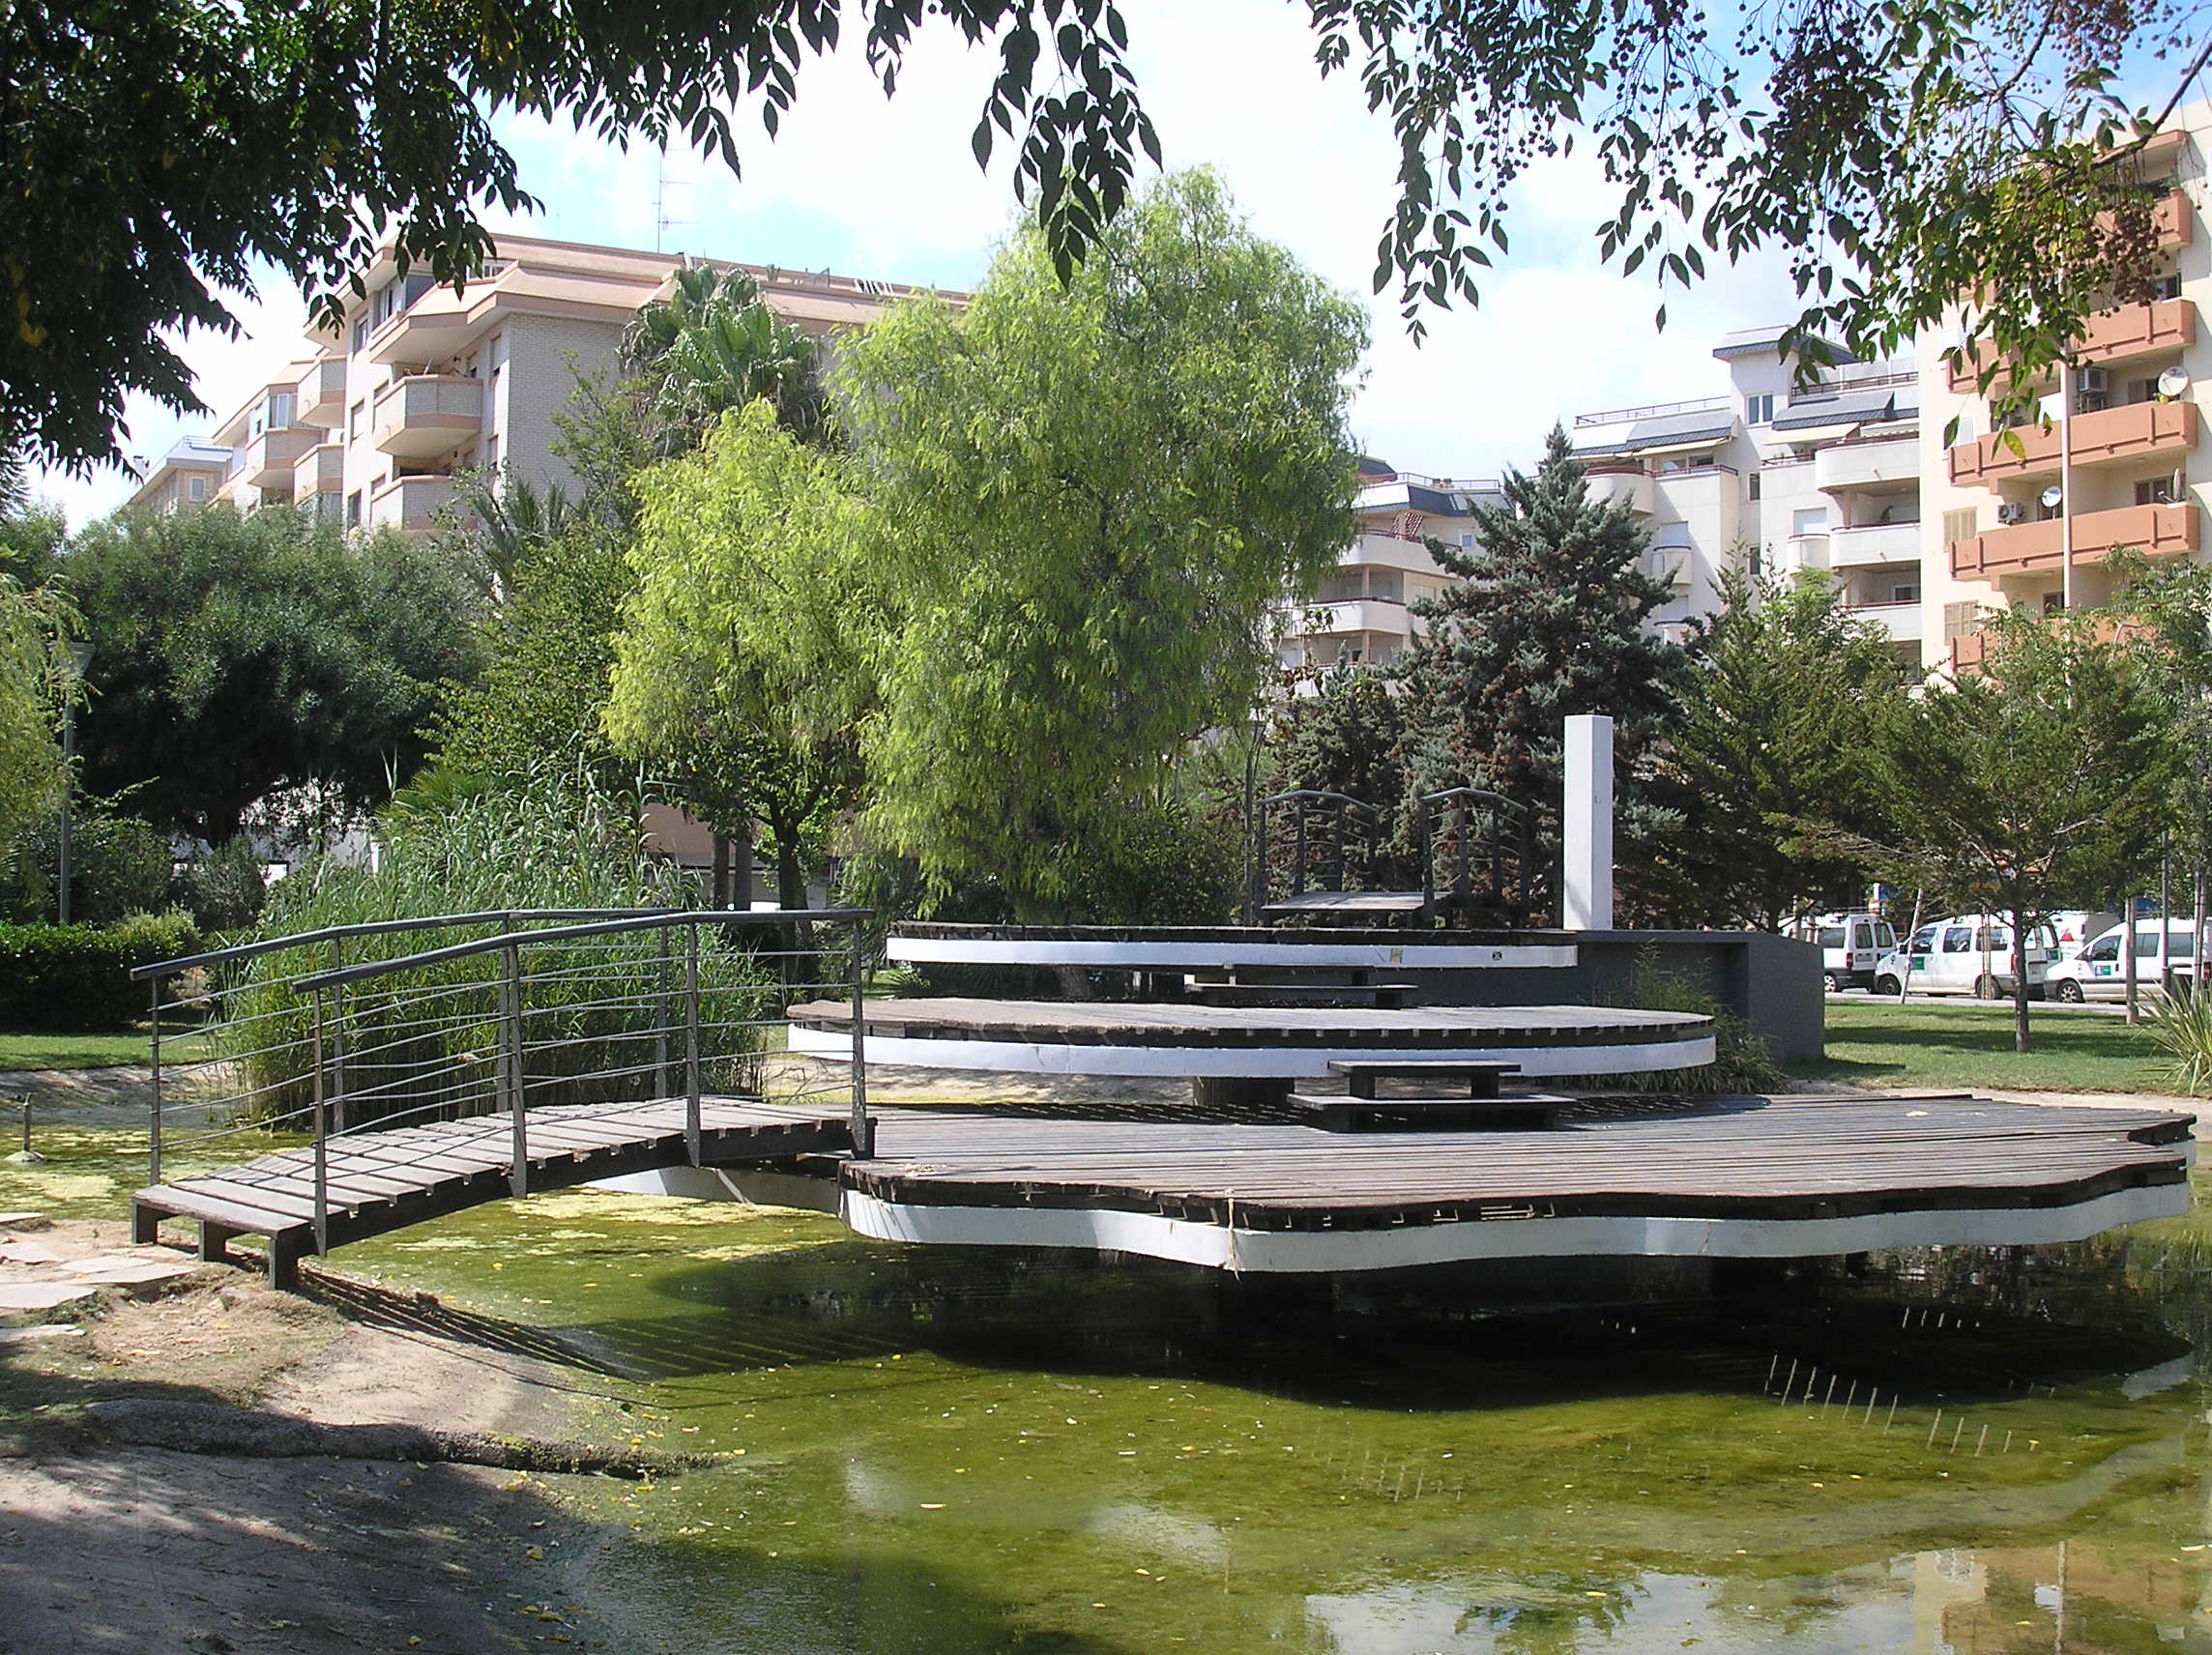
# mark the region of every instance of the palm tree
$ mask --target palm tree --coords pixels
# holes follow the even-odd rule
[[[821,440],[827,417],[816,339],[779,317],[762,298],[758,283],[746,274],[693,263],[677,270],[670,297],[644,305],[626,328],[619,352],[625,368],[646,383],[643,403],[656,451],[669,456],[688,450],[724,412],[765,398],[775,408],[779,422],[806,441]]]

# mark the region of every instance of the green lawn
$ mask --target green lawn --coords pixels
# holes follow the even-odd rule
[[[75,1069],[148,1061],[150,1043],[145,1031],[119,1032],[65,1033],[0,1033],[0,1072],[44,1069]],[[181,1043],[191,1038],[192,1031],[180,1030],[164,1033],[164,1051],[172,1039],[179,1042],[178,1057],[186,1056]]]
[[[2157,1076],[2158,1059],[2146,1032],[2115,1016],[2030,1007],[2034,1050],[2024,1055],[2014,1051],[2013,1010],[2009,1004],[1911,1005],[1856,998],[1827,1001],[1826,1060],[1789,1065],[1790,1073],[1802,1078],[1866,1085],[1892,1085],[1965,1089],[1978,1087],[2068,1091],[2157,1091],[2167,1089]]]

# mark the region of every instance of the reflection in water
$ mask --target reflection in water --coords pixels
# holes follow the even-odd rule
[[[1785,1270],[1528,1266],[1504,1275],[1455,1268],[1345,1283],[1236,1281],[1143,1260],[876,1246],[814,1216],[578,1193],[487,1210],[348,1251],[341,1263],[523,1322],[634,1387],[628,1425],[742,1459],[651,1489],[585,1486],[606,1520],[637,1533],[593,1584],[605,1617],[667,1630],[631,1647],[726,1651],[1301,1651],[1317,1655],[1669,1651],[2212,1651],[2204,1397],[2196,1360],[2212,1318],[2212,1222],[2177,1219],[2079,1245],[2016,1253],[1957,1249]]]

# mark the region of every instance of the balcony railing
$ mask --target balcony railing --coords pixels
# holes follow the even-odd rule
[[[1641,467],[1588,467],[1587,497],[1592,503],[1605,506],[1623,501],[1634,515],[1649,517],[1655,508],[1655,486],[1653,478]]]
[[[1830,565],[1835,567],[1911,564],[1918,565],[1921,551],[1921,525],[1917,520],[1835,529],[1829,535]]]
[[[435,526],[437,515],[454,500],[454,483],[450,477],[405,477],[393,479],[375,488],[368,500],[367,525],[372,528],[387,527],[417,534],[427,533]]]
[[[335,494],[343,490],[344,461],[344,446],[336,442],[323,442],[310,449],[300,458],[292,474],[292,491],[296,501],[304,501],[317,494]]]
[[[291,426],[266,428],[247,444],[239,469],[247,486],[265,490],[284,489],[292,486],[294,470],[303,456],[322,441],[324,434],[320,429]]]
[[[1667,417],[1680,414],[1713,412],[1733,408],[1733,397],[1717,396],[1615,409],[1577,415],[1574,420],[1575,426],[1583,427]]]
[[[346,361],[341,357],[321,360],[309,366],[295,389],[298,421],[304,424],[335,429],[344,421],[347,379]]]
[[[1815,457],[1814,487],[1826,493],[1872,487],[1894,489],[1905,483],[1917,484],[1920,465],[1917,436],[1832,444],[1819,450]]]
[[[1922,605],[1917,598],[1896,601],[1847,603],[1847,610],[1852,618],[1881,625],[1893,643],[1918,643],[1924,635]]]
[[[372,442],[378,450],[396,456],[419,459],[436,458],[459,449],[479,433],[482,424],[483,384],[479,379],[446,375],[413,375],[394,381],[377,393],[372,416]]]
[[[2185,503],[2140,506],[2082,514],[2075,519],[2073,558],[2077,565],[2093,563],[2121,547],[2131,548],[2154,558],[2197,553],[2200,543],[2200,514],[2194,503]],[[2059,568],[2064,559],[2064,519],[2055,519],[2000,527],[1950,544],[1950,562],[1954,578],[1993,581],[2019,575]]]
[[[2185,453],[2197,441],[2198,416],[2195,403],[2149,401],[2079,414],[2071,420],[2073,463],[2078,468],[2136,461],[2167,453]],[[2056,476],[2061,466],[2062,422],[2054,421],[2048,425],[2030,423],[1990,435],[1949,450],[1949,475],[1954,486],[1990,486],[2005,480]]]
[[[2184,298],[2121,306],[2092,318],[2076,348],[2077,360],[2084,364],[2110,364],[2194,346],[2197,332],[2196,304]],[[1960,368],[1949,370],[1949,387],[1954,392],[1970,393],[1978,388],[1979,356],[1970,352]]]

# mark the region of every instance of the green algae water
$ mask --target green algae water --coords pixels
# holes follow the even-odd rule
[[[1010,1250],[900,1248],[860,1241],[818,1215],[583,1191],[499,1205],[341,1251],[341,1269],[440,1296],[528,1349],[566,1353],[602,1434],[727,1456],[713,1468],[647,1484],[564,1479],[564,1497],[619,1543],[570,1573],[568,1591],[608,1647],[730,1653],[1295,1651],[1335,1655],[1582,1651],[2133,1651],[2212,1649],[2212,1441],[2196,1353],[2212,1334],[2212,1209],[2062,1248],[1923,1251],[1792,1272],[1661,1267],[1422,1272],[1331,1283],[1239,1282],[1150,1261]],[[114,1211],[133,1174],[94,1133],[54,1146],[46,1168],[0,1168],[0,1205]]]

